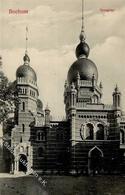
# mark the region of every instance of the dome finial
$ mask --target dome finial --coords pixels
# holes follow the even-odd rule
[[[82,0],[82,23],[81,32],[79,37],[81,42],[84,42],[86,37],[85,36],[84,27],[85,29],[84,24],[84,0]]]

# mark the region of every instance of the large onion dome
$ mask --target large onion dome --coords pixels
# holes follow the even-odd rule
[[[28,79],[28,80],[32,80],[36,82],[37,81],[37,77],[35,72],[31,66],[29,66],[30,59],[28,55],[26,53],[23,59],[24,59],[24,64],[19,67],[16,72],[16,77],[20,77]]]
[[[98,79],[98,71],[96,65],[90,60],[86,58],[79,58],[78,60],[73,63],[68,72],[68,82],[71,83],[76,81],[78,73],[79,73],[81,81],[82,80],[92,80],[94,74],[96,82]]]

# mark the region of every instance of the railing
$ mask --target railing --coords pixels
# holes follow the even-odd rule
[[[82,108],[90,110],[92,109],[101,110],[112,110],[113,108],[113,106],[111,105],[97,104],[87,104],[84,102],[79,102],[76,104],[77,108]]]
[[[37,86],[37,83],[35,81],[26,79],[21,77],[18,77],[17,80],[17,84],[23,84],[21,83],[26,84],[31,84]]]
[[[92,87],[92,81],[80,80],[80,86],[86,86],[84,87],[88,86],[86,87]]]

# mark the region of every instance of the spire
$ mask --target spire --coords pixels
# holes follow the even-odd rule
[[[29,53],[28,52],[28,27],[26,25],[26,47],[25,54]]]
[[[78,58],[82,58],[80,57],[84,58],[88,58],[90,50],[89,46],[88,45],[85,41],[86,37],[85,39],[85,36],[84,27],[85,29],[84,24],[84,7],[85,9],[84,4],[84,0],[82,0],[82,23],[81,32],[79,38],[80,38],[80,42],[76,49],[76,57]]]
[[[25,54],[24,59],[23,57],[24,63],[25,65],[29,65],[30,61],[30,59],[28,55],[28,27],[26,25],[26,45]]]
[[[81,30],[80,37],[79,37],[81,42],[84,42],[85,40],[85,35],[84,28],[85,30],[84,23],[84,0],[82,0],[82,23]]]

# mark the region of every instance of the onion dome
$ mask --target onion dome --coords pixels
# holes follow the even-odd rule
[[[76,57],[78,58],[82,56],[86,57],[86,59],[89,55],[90,49],[88,45],[85,41],[85,37],[84,30],[82,30],[79,37],[80,41],[80,42],[76,48]]]
[[[76,57],[78,58],[82,56],[86,57],[86,59],[89,55],[90,49],[88,45],[85,41],[85,38],[84,31],[81,31],[80,37],[78,38],[80,38],[80,42],[76,48]]]
[[[19,67],[16,72],[16,77],[26,78],[26,79],[35,81],[36,82],[37,81],[37,77],[35,72],[31,66],[29,66],[30,59],[28,55],[26,53],[23,59],[24,60],[24,64]]]
[[[68,81],[71,85],[72,82],[76,82],[78,73],[79,73],[81,81],[82,80],[92,80],[93,76],[94,75],[96,82],[98,79],[98,71],[96,65],[90,60],[86,58],[79,58],[78,60],[73,63],[68,72]]]
[[[80,42],[76,49],[76,57],[79,58],[79,57],[84,55],[86,57],[90,56],[89,55],[90,49],[87,43],[85,42]]]
[[[41,100],[39,99],[37,99],[37,107],[38,111],[43,111],[43,104]]]

